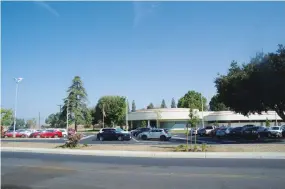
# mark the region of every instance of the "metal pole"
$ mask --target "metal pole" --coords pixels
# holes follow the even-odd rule
[[[202,93],[201,96],[201,105],[202,109],[201,107],[202,111],[202,125],[204,129],[205,125],[204,127],[204,121],[203,108],[203,104]]]
[[[103,107],[102,106],[103,111],[102,113],[103,115],[103,129],[104,127],[104,119],[105,115],[104,104],[102,105]]]
[[[126,122],[126,130],[128,130],[128,107],[127,96],[126,98],[126,118],[125,116],[126,120],[125,119]]]
[[[61,109],[62,105],[56,105],[60,107],[60,111],[58,112],[62,113],[61,112],[62,107]]]
[[[40,111],[39,114],[39,129],[41,129],[40,122]]]
[[[69,105],[69,99],[68,98],[67,103],[66,112],[67,110],[66,119],[66,129],[68,133],[68,121],[69,111],[68,113]]]
[[[14,117],[13,132],[13,136],[15,139],[16,135],[15,133],[16,123],[16,118],[17,104],[18,90],[18,83],[16,80],[16,89],[15,102],[14,113]]]
[[[275,110],[275,126],[279,125],[277,123],[277,114]]]

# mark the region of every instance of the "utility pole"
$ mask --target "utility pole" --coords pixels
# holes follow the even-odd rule
[[[128,106],[127,96],[126,98],[126,118],[125,116],[126,120],[126,130],[128,130],[128,108],[129,104]]]
[[[203,104],[202,93],[201,96],[201,103],[202,117],[202,125],[204,129],[204,119],[203,110],[204,112],[203,108]]]
[[[15,100],[14,115],[13,131],[13,136],[15,139],[16,135],[15,131],[16,129],[16,116],[17,106],[18,92],[18,84],[24,79],[22,78],[14,78],[14,79],[16,82],[16,91]]]
[[[61,109],[62,105],[56,105],[60,107],[60,111],[59,111],[61,114]]]
[[[66,112],[67,112],[66,117],[66,129],[68,133],[68,121],[69,111],[68,113],[69,105],[69,99],[67,99],[67,103]]]
[[[39,113],[39,117],[38,121],[39,125],[39,129],[41,129],[40,120],[40,111]]]

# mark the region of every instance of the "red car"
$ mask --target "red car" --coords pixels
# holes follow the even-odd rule
[[[31,132],[30,138],[40,138],[40,134],[43,132],[46,132],[43,130],[37,130],[36,132],[32,133]]]
[[[40,137],[43,138],[56,138],[61,137],[63,136],[61,131],[59,130],[54,129],[51,129],[47,130],[43,132],[40,133]]]
[[[13,133],[15,132],[11,131],[6,131],[4,135],[5,138],[12,137],[13,137]],[[23,134],[16,131],[16,133],[15,131],[16,137],[22,137]]]

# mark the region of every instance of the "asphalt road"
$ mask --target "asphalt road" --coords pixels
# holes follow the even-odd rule
[[[2,182],[1,189],[79,189],[129,189],[127,188],[145,189],[208,189],[283,189],[285,185],[285,160],[273,160],[219,159],[170,159],[136,158],[105,157],[83,156],[60,155],[50,154],[16,153],[6,152],[2,152],[1,173]]]
[[[183,143],[185,142],[180,140],[175,140],[173,139],[169,141],[149,140],[145,141],[134,138],[129,141],[100,141],[96,139],[96,135],[86,135],[80,142],[80,143],[85,144],[116,144],[120,145],[124,144],[141,145],[149,145],[147,144],[154,145],[161,145],[159,144],[166,145],[173,145]],[[65,143],[66,139],[62,138],[56,139],[36,139],[32,138],[14,139],[11,138],[7,139],[2,139],[2,142],[23,142],[42,143],[54,143],[61,144]]]

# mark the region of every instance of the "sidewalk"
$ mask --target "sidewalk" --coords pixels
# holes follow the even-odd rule
[[[129,157],[137,157],[160,158],[200,158],[207,159],[218,158],[222,158],[229,159],[227,158],[242,159],[285,159],[285,152],[164,152],[130,151],[116,151],[98,150],[94,150],[60,149],[55,149],[33,148],[28,148],[6,147],[2,147],[0,152],[24,152],[33,153],[56,154],[80,155],[102,156],[106,156]]]

